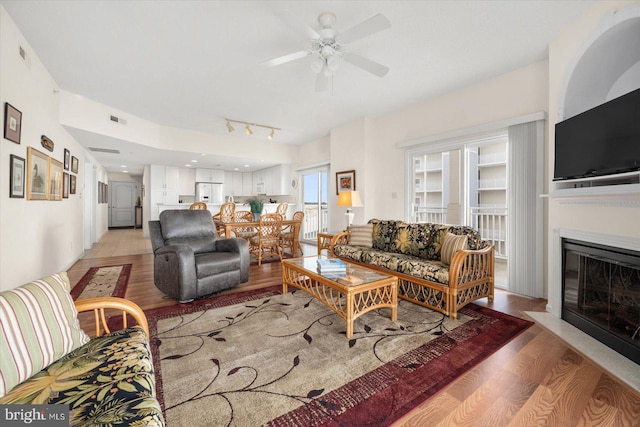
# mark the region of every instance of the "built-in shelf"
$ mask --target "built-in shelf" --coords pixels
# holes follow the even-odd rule
[[[478,188],[478,191],[505,191],[506,189],[506,187],[489,187],[485,188]]]
[[[480,163],[477,165],[479,169],[480,168],[485,168],[502,166],[506,166],[506,161],[496,161],[498,162],[484,163]]]
[[[548,194],[541,194],[540,197],[557,198],[562,200],[561,203],[597,204],[612,205],[617,205],[640,206],[640,171],[600,177],[585,178],[554,182],[552,191]]]

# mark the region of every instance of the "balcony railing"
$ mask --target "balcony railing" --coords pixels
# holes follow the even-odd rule
[[[414,212],[414,221],[424,223],[432,223],[447,224],[447,207],[432,207],[416,206]]]
[[[309,240],[316,241],[318,232],[328,232],[328,213],[326,204],[323,204],[319,212],[318,208],[318,204],[304,204],[304,210],[305,214],[302,227],[302,240]]]
[[[507,216],[507,207],[472,207],[470,210],[470,217],[468,223],[474,228],[480,232],[482,239],[487,241],[491,244],[495,246],[495,253],[496,257],[503,258],[507,258],[507,246],[508,240],[507,231],[508,227]]]

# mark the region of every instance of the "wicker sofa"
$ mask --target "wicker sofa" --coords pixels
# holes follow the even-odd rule
[[[471,227],[424,223],[407,223],[402,221],[373,219],[368,222],[372,230],[371,245],[357,246],[349,243],[351,235],[349,231],[336,234],[331,240],[329,254],[353,263],[364,265],[375,270],[398,277],[398,297],[443,313],[455,319],[460,308],[473,301],[485,297],[492,301],[494,296],[494,247],[481,239],[479,233]],[[453,253],[449,263],[442,262],[440,248],[446,233],[467,236],[467,248]]]
[[[63,272],[0,293],[0,352],[0,404],[68,405],[69,411],[69,425],[78,426],[164,426],[164,420],[160,405],[155,396],[155,379],[148,337],[149,330],[145,315],[137,305],[123,298],[105,297],[81,300],[74,303],[69,294],[70,286],[67,275]],[[88,321],[95,320],[95,337],[90,339],[80,327],[78,312],[94,312],[93,316],[84,313]],[[122,314],[123,329],[110,333],[105,312]],[[127,327],[128,315],[136,321],[137,326]]]

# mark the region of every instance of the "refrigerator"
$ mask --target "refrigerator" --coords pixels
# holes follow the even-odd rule
[[[208,204],[222,204],[224,201],[223,183],[196,182],[195,187],[196,201],[200,201],[204,202]]]

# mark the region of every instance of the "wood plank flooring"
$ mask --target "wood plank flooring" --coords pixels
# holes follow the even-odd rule
[[[571,348],[562,340],[535,324],[501,349],[429,400],[425,402],[393,425],[400,426],[640,426],[640,393],[632,389]],[[145,310],[175,304],[175,300],[166,297],[153,286],[153,257],[149,240],[142,237],[142,230],[112,230],[68,270],[72,285],[77,283],[90,267],[132,263],[132,270],[126,296]],[[544,311],[546,300],[523,297],[498,290],[493,304],[481,299],[477,304],[523,318],[523,311]],[[231,293],[281,284],[281,270],[279,262],[250,267],[250,282],[226,292]],[[315,246],[304,245],[303,249],[306,255],[316,254]]]

